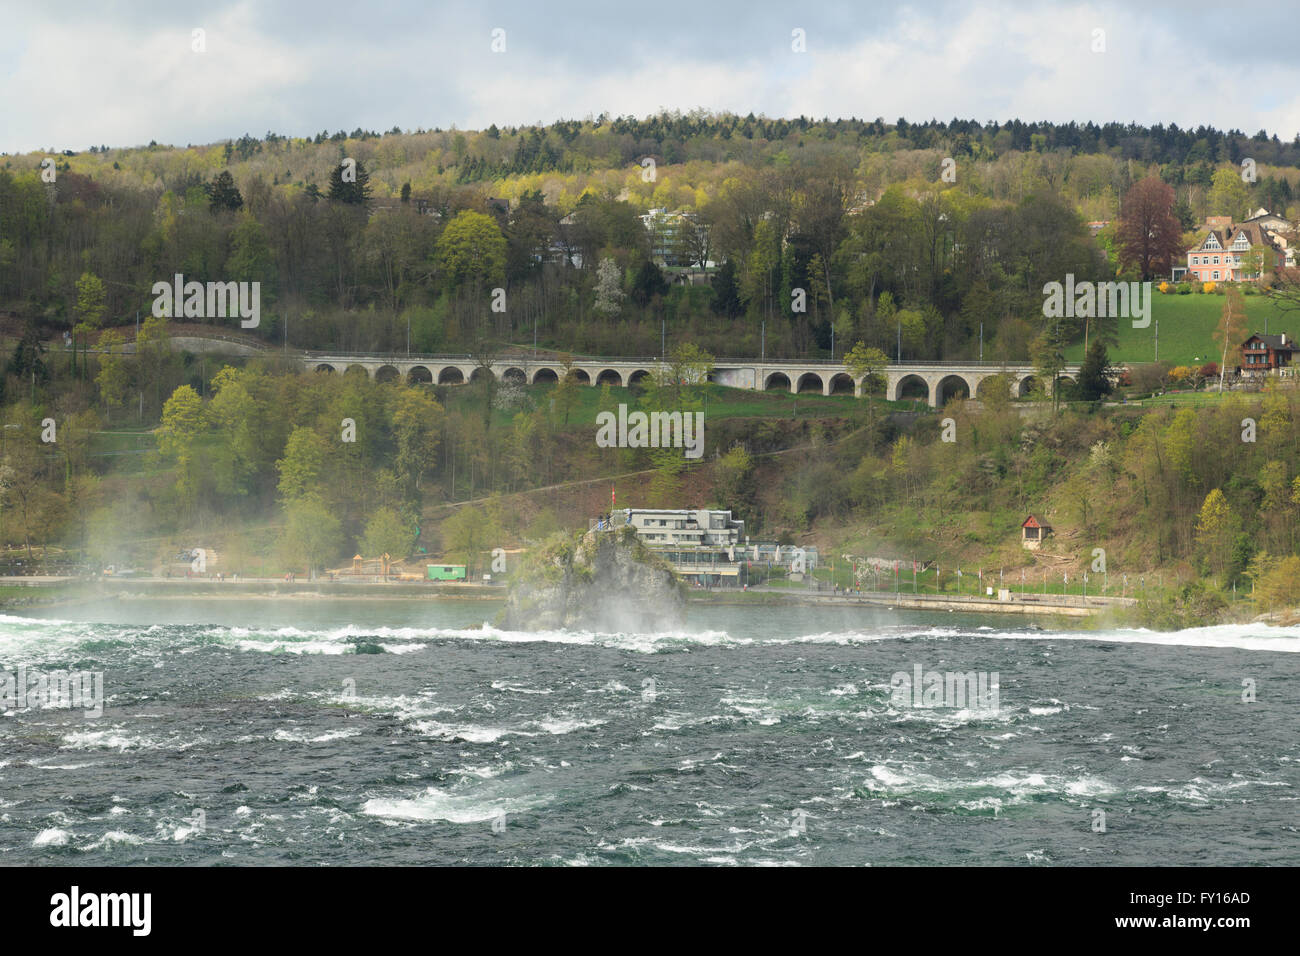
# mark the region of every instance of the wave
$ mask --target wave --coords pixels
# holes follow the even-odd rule
[[[345,625],[325,628],[182,625],[124,626],[0,614],[0,662],[39,664],[78,652],[106,650],[118,646],[156,653],[179,652],[221,644],[246,652],[331,655],[354,653],[361,642],[374,643],[393,655],[424,651],[431,642],[458,641],[587,645],[642,654],[668,653],[698,647],[735,648],[792,645],[860,645],[896,640],[1022,640],[1042,642],[1071,641],[1215,648],[1300,653],[1300,626],[1277,626],[1258,623],[1218,625],[1163,632],[1139,628],[1115,628],[1103,630],[1051,630],[983,625],[872,624],[861,628],[810,631],[802,634],[762,636],[741,635],[718,629],[606,633],[581,630],[511,631],[485,624],[475,627]],[[537,692],[503,681],[496,689],[514,693]]]

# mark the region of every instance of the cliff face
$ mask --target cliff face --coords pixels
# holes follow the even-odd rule
[[[670,566],[639,543],[631,527],[613,531],[557,536],[528,558],[512,578],[502,624],[508,630],[542,630],[565,629],[607,632],[640,632],[669,630],[680,627],[684,620],[685,595]]]

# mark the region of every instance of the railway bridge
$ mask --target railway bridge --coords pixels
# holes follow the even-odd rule
[[[495,357],[489,364],[467,355],[395,355],[364,353],[303,353],[297,356],[305,368],[323,373],[361,372],[376,380],[449,385],[468,383],[489,374],[499,381],[512,380],[524,384],[557,383],[565,368],[553,359],[521,355]],[[885,394],[891,400],[921,400],[939,408],[952,398],[978,397],[981,385],[994,375],[1005,374],[1009,378],[1013,397],[1027,396],[1038,384],[1039,374],[1031,365],[987,362],[920,362],[889,365],[879,373],[886,381]],[[766,360],[718,358],[709,380],[730,387],[797,394],[862,395],[862,382],[855,379],[843,363],[820,360]],[[660,358],[580,358],[574,359],[570,366],[580,385],[633,387],[665,366]],[[1061,381],[1078,379],[1079,365],[1071,365],[1062,370]]]

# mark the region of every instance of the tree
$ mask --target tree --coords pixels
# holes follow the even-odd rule
[[[343,544],[342,525],[335,513],[318,499],[307,498],[291,503],[286,510],[286,526],[281,542],[286,558],[293,562],[302,562],[311,576],[324,567],[328,561],[338,557]]]
[[[61,496],[52,489],[48,480],[49,458],[43,447],[33,439],[11,438],[6,441],[6,455],[0,462],[0,504],[5,522],[21,534],[29,562],[32,557],[33,542],[44,543],[56,526],[64,502]]]
[[[470,506],[460,508],[442,523],[442,535],[446,552],[462,556],[471,577],[479,554],[485,550],[499,546],[503,533],[494,509],[481,509]]]
[[[639,305],[644,306],[648,304],[656,297],[661,296],[667,292],[669,287],[663,276],[662,272],[654,262],[648,259],[643,261],[635,275],[632,288],[632,297]]]
[[[1158,274],[1167,274],[1173,262],[1183,254],[1182,226],[1174,214],[1174,190],[1156,175],[1151,174],[1133,185],[1125,195],[1120,211],[1118,233],[1121,263],[1138,270],[1144,280]]]
[[[125,336],[117,330],[108,330],[101,335],[98,342],[99,352],[99,371],[95,380],[107,414],[111,414],[112,409],[120,407],[124,404],[131,385],[131,363],[124,350]]]
[[[1058,405],[1059,391],[1057,385],[1059,376],[1065,365],[1063,336],[1060,323],[1054,322],[1036,337],[1031,347],[1031,359],[1042,381],[1050,384],[1054,411]]]
[[[1208,199],[1208,205],[1214,215],[1230,216],[1235,221],[1240,221],[1248,214],[1250,207],[1250,193],[1249,186],[1241,177],[1241,169],[1224,166],[1215,171]]]
[[[164,405],[161,423],[157,431],[157,446],[162,454],[179,462],[189,458],[194,441],[202,426],[202,401],[197,392],[189,385],[183,385],[178,387]]]
[[[1092,402],[1099,401],[1114,390],[1109,374],[1109,359],[1105,343],[1100,336],[1091,341],[1080,370],[1078,384],[1079,396],[1084,401]]]
[[[146,318],[136,339],[136,353],[139,375],[139,383],[142,391],[148,390],[153,392],[153,408],[157,408],[162,390],[174,381],[175,367],[175,357],[165,318],[150,316]]]
[[[425,392],[407,388],[398,391],[392,413],[393,433],[397,445],[393,460],[394,468],[403,480],[407,499],[413,501],[417,499],[423,474],[430,469],[436,459],[443,423],[444,414],[442,406]]]
[[[88,271],[82,273],[76,284],[77,300],[76,312],[78,320],[77,331],[87,332],[99,327],[105,308],[106,293],[103,281]]]
[[[409,555],[414,546],[416,532],[410,521],[404,519],[392,508],[380,508],[375,511],[367,522],[360,546],[362,554],[368,556],[381,556],[386,554],[395,559],[402,559]]]
[[[497,286],[504,282],[507,244],[495,219],[489,216],[469,210],[462,210],[446,227],[436,243],[436,261],[452,285],[470,284],[476,292],[483,288]]]
[[[371,196],[370,178],[362,160],[357,160],[347,180],[344,175],[348,167],[347,163],[342,162],[334,166],[331,173],[328,192],[328,199],[348,205],[365,206],[369,204]]]
[[[1222,574],[1229,568],[1232,546],[1240,529],[1240,520],[1231,508],[1221,489],[1214,488],[1207,495],[1199,512],[1196,525],[1197,542],[1201,548],[1208,567],[1216,575]]]
[[[860,386],[862,394],[869,396],[874,392],[880,390],[884,382],[881,372],[889,365],[889,359],[881,349],[867,347],[863,342],[858,341],[844,358],[844,363],[856,383]]]
[[[682,342],[671,348],[659,373],[659,387],[668,391],[672,396],[674,404],[679,404],[683,388],[706,384],[714,368],[714,356],[691,342]]]
[[[597,278],[593,310],[609,318],[616,318],[621,311],[625,295],[621,287],[621,273],[613,259],[607,257],[600,260],[597,270]]]
[[[715,314],[728,318],[734,318],[740,314],[742,308],[737,288],[735,264],[728,259],[717,271],[712,280],[713,295],[710,307]]]
[[[209,207],[212,212],[226,211],[237,212],[244,204],[243,198],[235,184],[232,176],[229,170],[224,170],[214,178],[209,191]]]
[[[276,462],[276,468],[280,475],[279,484],[279,494],[282,501],[292,503],[311,498],[320,499],[322,490],[320,478],[329,448],[325,441],[313,430],[303,425],[294,428],[285,447],[284,457]]]
[[[574,360],[572,355],[568,353],[561,353],[559,357],[562,368],[562,373],[554,390],[553,395],[556,410],[562,415],[563,424],[567,426],[570,415],[579,398],[578,391],[579,386],[574,366]]]
[[[1242,293],[1236,285],[1230,285],[1226,287],[1220,322],[1214,334],[1214,340],[1222,345],[1222,358],[1219,371],[1221,392],[1223,389],[1230,350],[1235,356],[1239,351],[1245,326],[1246,318]]]

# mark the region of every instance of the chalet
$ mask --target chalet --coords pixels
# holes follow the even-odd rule
[[[1028,549],[1038,549],[1046,537],[1052,533],[1052,527],[1044,522],[1040,522],[1032,513],[1022,524],[1022,546]]]
[[[1259,376],[1277,372],[1290,366],[1293,355],[1299,348],[1294,340],[1286,333],[1275,335],[1252,334],[1242,345],[1242,364],[1238,371],[1241,375],[1252,376]]]
[[[1231,217],[1222,216],[1206,217],[1205,233],[1196,245],[1187,251],[1187,265],[1173,268],[1173,280],[1204,281],[1259,281],[1265,274],[1294,261],[1294,252],[1285,234],[1289,231],[1289,222],[1262,209],[1244,222],[1234,224]]]

